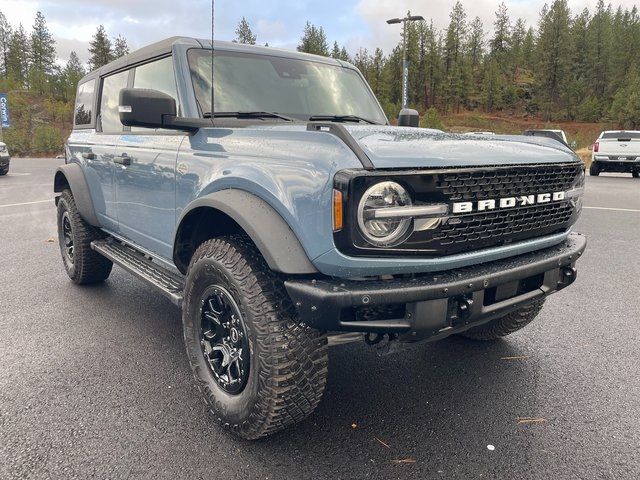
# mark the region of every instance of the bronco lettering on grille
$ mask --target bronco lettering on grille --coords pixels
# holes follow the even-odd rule
[[[565,200],[566,196],[566,192],[552,192],[501,198],[497,199],[490,199],[480,200],[476,202],[457,202],[452,204],[452,212],[455,214],[476,212],[510,208],[518,206],[524,206],[547,203]]]

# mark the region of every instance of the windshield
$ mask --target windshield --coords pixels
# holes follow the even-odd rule
[[[215,88],[214,92],[215,112],[273,112],[306,121],[313,116],[357,116],[375,123],[384,124],[387,120],[362,78],[352,69],[313,61],[217,50],[215,54]],[[201,115],[211,112],[211,50],[192,49],[187,52],[192,80]]]

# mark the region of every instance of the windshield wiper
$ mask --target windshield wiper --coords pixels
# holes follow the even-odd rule
[[[310,117],[309,116],[309,121],[324,121],[347,122],[354,122],[358,123],[362,121],[371,124],[377,124],[377,122],[361,117],[354,115],[315,115]]]
[[[279,114],[275,112],[257,111],[237,111],[235,112],[214,112],[214,118],[235,118],[242,119],[265,118],[275,118],[287,121],[295,121],[295,119]],[[203,115],[204,118],[211,118],[211,112],[205,112]]]

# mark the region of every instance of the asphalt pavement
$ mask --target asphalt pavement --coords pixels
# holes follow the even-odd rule
[[[328,387],[319,409],[298,427],[257,442],[240,441],[221,430],[207,411],[194,384],[183,348],[180,312],[169,301],[117,267],[104,285],[82,288],[71,284],[64,271],[57,246],[51,175],[61,159],[13,159],[9,176],[0,178],[0,478],[94,478],[354,479],[359,478],[640,479],[640,192],[640,179],[610,174],[587,178],[585,209],[575,230],[588,235],[589,247],[579,262],[575,285],[549,298],[540,316],[529,327],[489,345],[456,338],[412,347],[394,355],[381,357],[361,343],[331,349]]]

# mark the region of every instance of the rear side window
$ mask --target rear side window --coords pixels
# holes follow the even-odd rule
[[[103,133],[121,133],[123,130],[123,126],[120,121],[118,108],[119,104],[119,98],[120,90],[127,87],[129,71],[124,71],[110,76],[103,79],[100,107],[100,112],[101,128]]]
[[[88,126],[92,124],[92,114],[95,85],[95,79],[93,79],[78,85],[74,114],[74,126]]]

